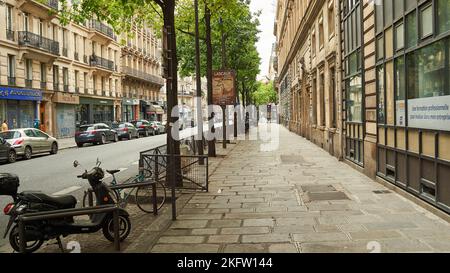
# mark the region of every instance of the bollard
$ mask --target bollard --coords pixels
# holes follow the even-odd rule
[[[157,195],[156,182],[152,184],[152,191],[153,207],[153,213],[155,216],[158,215],[157,197]]]
[[[18,225],[19,229],[19,248],[21,253],[25,253],[26,246],[25,229],[25,225],[21,217],[19,217]]]

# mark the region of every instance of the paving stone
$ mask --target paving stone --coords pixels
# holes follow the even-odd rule
[[[226,219],[228,220],[211,220],[209,227],[211,228],[220,227],[218,228],[225,227],[240,227],[242,223],[242,220],[230,220]]]
[[[315,231],[313,227],[313,225],[291,225],[287,226],[275,226],[273,229],[273,233],[287,234],[296,233],[311,233]]]
[[[223,215],[224,214],[217,214],[207,213],[205,214],[182,214],[177,217],[177,219],[184,220],[188,220],[188,219],[192,220],[199,219],[221,219]]]
[[[243,223],[243,226],[273,226],[275,222],[275,219],[270,218],[268,219],[245,219]]]
[[[271,233],[273,234],[255,235],[242,235],[242,239],[241,239],[243,243],[263,243],[284,242],[290,242],[291,240],[288,234],[277,234]]]
[[[204,242],[205,238],[204,236],[162,236],[158,241],[159,244],[165,243],[170,244],[176,244],[193,243],[197,243],[199,244]]]
[[[349,233],[351,238],[354,240],[371,240],[389,238],[395,238],[402,237],[402,236],[399,232],[392,230],[384,230],[382,231],[369,231],[351,232]]]
[[[365,223],[364,226],[369,230],[384,230],[388,229],[391,230],[409,228],[415,228],[418,226],[411,222],[378,222],[376,223]]]
[[[263,253],[267,252],[266,248],[264,244],[227,244],[224,250],[224,253]]]
[[[312,225],[316,224],[316,220],[314,218],[308,217],[310,218],[276,218],[276,225],[279,226],[300,225]]]
[[[273,244],[269,245],[269,252],[272,253],[296,253],[298,252],[297,249],[294,244],[290,243],[286,243],[282,244]]]
[[[319,225],[314,225],[314,230],[317,232],[339,232],[341,231],[337,225],[327,225],[317,224]]]
[[[293,240],[299,242],[303,243],[312,242],[318,242],[339,241],[348,241],[349,239],[346,234],[345,234],[341,232],[324,232],[322,233],[311,233],[297,234],[293,234]]]
[[[220,245],[218,244],[157,244],[152,248],[151,252],[158,253],[218,253]]]
[[[218,228],[205,228],[201,229],[192,229],[191,234],[192,235],[213,235],[218,234],[219,230]]]
[[[358,243],[356,242],[319,242],[317,243],[305,243],[300,245],[301,253],[368,253],[367,244],[363,242]]]
[[[241,227],[237,228],[222,228],[221,233],[222,234],[263,234],[268,233],[270,232],[268,227]]]
[[[170,228],[174,229],[181,228],[203,228],[207,226],[208,220],[178,220],[174,222],[173,222]]]
[[[213,235],[208,237],[208,243],[238,243],[239,239],[239,235]]]

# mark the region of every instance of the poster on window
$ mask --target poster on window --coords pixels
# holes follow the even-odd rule
[[[450,96],[438,96],[434,97],[413,99],[408,100],[408,123],[409,127],[410,127],[439,130],[450,131]]]
[[[396,103],[396,125],[399,126],[405,126],[406,118],[405,113],[406,115],[405,108],[405,101],[403,100],[397,100]]]

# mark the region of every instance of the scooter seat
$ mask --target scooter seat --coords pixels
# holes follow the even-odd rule
[[[112,175],[116,173],[120,172],[120,170],[107,170],[108,173]]]
[[[32,202],[36,202],[37,203],[41,202],[50,205],[63,209],[75,208],[77,201],[75,197],[71,195],[51,196],[45,194],[40,192],[23,192],[22,195],[26,198]]]

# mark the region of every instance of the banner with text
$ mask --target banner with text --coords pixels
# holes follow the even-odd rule
[[[450,131],[450,96],[438,96],[436,97],[422,98],[416,99],[412,99],[408,100],[408,126],[410,127],[439,130]]]

